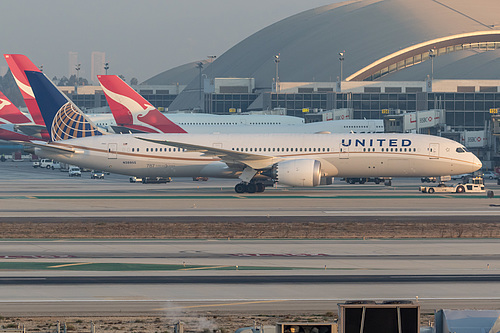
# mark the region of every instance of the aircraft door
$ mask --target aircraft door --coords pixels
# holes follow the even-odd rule
[[[343,146],[343,145],[341,142],[339,145],[339,158],[342,159],[349,159],[349,149],[350,147]]]
[[[108,143],[108,159],[117,159],[117,144],[115,143]]]
[[[429,146],[429,158],[432,159],[438,159],[439,157],[439,144],[437,143],[430,143]]]

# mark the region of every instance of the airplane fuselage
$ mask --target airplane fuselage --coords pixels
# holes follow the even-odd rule
[[[179,142],[201,146],[218,148],[248,154],[273,157],[277,160],[294,160],[307,159],[316,160],[321,163],[321,175],[326,176],[351,177],[415,177],[459,174],[473,172],[481,167],[481,162],[471,153],[464,150],[463,145],[448,139],[434,136],[410,134],[224,134],[217,135],[200,134],[126,134],[81,138],[54,142],[49,145],[75,149],[75,153],[61,153],[42,148],[38,153],[42,156],[87,168],[100,169],[121,174],[146,177],[192,177],[199,176],[229,178],[237,178],[245,166],[236,161],[230,163],[222,162],[219,157],[201,152],[188,150],[174,146],[143,141],[139,138]]]

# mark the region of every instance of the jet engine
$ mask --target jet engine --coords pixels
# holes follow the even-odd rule
[[[273,178],[277,180],[281,184],[292,186],[301,187],[316,186],[320,184],[321,172],[321,164],[318,160],[306,159],[297,159],[295,160],[290,160],[277,163],[273,168]]]

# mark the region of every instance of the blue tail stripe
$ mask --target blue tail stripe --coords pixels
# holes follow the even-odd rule
[[[51,132],[51,125],[56,114],[61,107],[68,101],[52,83],[47,84],[45,75],[40,72],[26,71],[25,73],[31,86],[48,131]]]
[[[53,141],[99,135],[103,134],[66,98],[43,73],[30,71],[25,71],[26,75],[31,86],[48,131],[50,132],[52,142]]]

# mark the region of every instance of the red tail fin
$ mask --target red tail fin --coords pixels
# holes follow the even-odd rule
[[[177,133],[186,133],[186,131],[171,121],[128,85],[121,79],[117,76],[113,75],[100,75],[98,78],[106,97],[109,106],[118,125],[123,126],[132,126],[135,128],[140,128],[145,131],[150,132]]]

